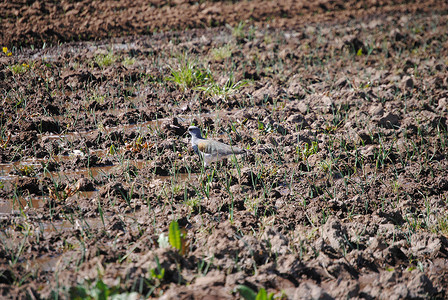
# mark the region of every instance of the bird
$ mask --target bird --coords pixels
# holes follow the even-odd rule
[[[232,155],[236,155],[245,154],[246,152],[245,150],[225,144],[221,142],[210,139],[206,139],[202,137],[200,129],[196,126],[189,126],[188,131],[191,136],[191,144],[195,152],[201,156],[204,162],[204,166],[208,165],[212,162],[218,161]]]

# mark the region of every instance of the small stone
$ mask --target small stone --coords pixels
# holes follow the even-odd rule
[[[361,155],[366,158],[370,158],[374,156],[374,150],[377,148],[373,145],[368,145],[370,146],[360,147],[358,148],[360,152]]]
[[[77,190],[82,191],[94,191],[95,189],[93,182],[87,178],[83,177],[84,178],[81,178],[77,181],[76,186]]]
[[[288,88],[287,91],[287,93],[291,96],[299,98],[304,98],[306,95],[305,91],[302,87],[299,82],[292,82]]]
[[[414,88],[414,83],[413,79],[409,76],[405,76],[402,80],[401,83],[401,87],[406,89],[410,89]]]
[[[308,125],[306,121],[302,115],[298,114],[295,114],[288,117],[286,121],[289,123],[295,124],[300,123],[300,125],[305,126],[307,126]]]
[[[299,102],[297,105],[297,109],[301,112],[299,113],[306,114],[307,114],[308,110],[308,106],[307,104],[303,102]]]
[[[371,106],[369,110],[369,114],[373,116],[382,116],[384,112],[384,110],[382,106],[383,105],[378,105],[374,106]]]
[[[321,99],[321,100],[326,107],[328,108],[332,106],[333,105],[333,101],[330,97],[326,96],[323,96]]]
[[[225,275],[223,274],[214,274],[216,275],[211,274],[207,274],[207,276],[200,277],[196,278],[195,283],[195,285],[210,286],[216,286],[221,285],[221,286],[225,284]]]
[[[438,104],[438,105],[437,109],[441,111],[445,111],[444,112],[448,110],[448,102],[447,98],[444,97],[444,98],[439,99]]]
[[[328,240],[328,241],[333,249],[338,250],[342,247],[343,247],[346,242],[346,238],[344,238],[344,236],[346,237],[347,235],[345,228],[337,218],[332,216],[327,221],[323,227],[322,232],[323,230],[322,235],[324,239]]]
[[[300,284],[300,285],[296,290],[293,299],[317,299],[322,300],[333,299],[325,290],[311,282],[304,282]]]
[[[337,87],[342,88],[347,86],[348,82],[346,78],[341,78],[337,80],[334,85]]]
[[[392,128],[396,126],[399,126],[399,117],[393,113],[387,112],[385,115],[379,118],[378,117],[371,119],[374,121],[378,124],[378,126],[386,128]]]

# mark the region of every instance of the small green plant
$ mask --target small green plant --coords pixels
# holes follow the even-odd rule
[[[319,165],[321,170],[326,173],[330,172],[333,168],[333,163],[331,159],[329,158],[320,162]]]
[[[273,42],[273,38],[270,34],[266,33],[265,34],[263,40],[265,44],[271,44]]]
[[[234,82],[234,79],[232,75],[221,88],[216,82],[212,82],[212,83],[205,87],[199,87],[196,89],[203,91],[207,94],[208,94],[212,96],[216,96],[221,97],[225,99],[236,92],[238,90],[243,86],[247,84],[247,82],[246,81],[242,81]]]
[[[16,169],[16,171],[19,175],[24,176],[28,176],[26,177],[32,176],[35,172],[33,166],[29,165],[19,165]]]
[[[400,190],[400,182],[398,180],[394,180],[392,183],[392,188],[394,193],[397,194],[398,194],[398,193]]]
[[[186,237],[185,239],[186,234],[185,230],[180,228],[178,222],[173,220],[170,224],[169,229],[169,242],[172,247],[178,250],[181,255],[185,255],[186,253],[187,244],[186,241]]]
[[[209,199],[210,196],[211,184],[213,181],[216,175],[216,169],[214,168],[209,175],[205,171],[204,165],[203,165],[201,161],[201,174],[204,174],[205,176],[205,180],[201,180],[201,191],[206,198]]]
[[[91,96],[89,96],[88,100],[90,101],[94,101],[100,104],[103,104],[106,98],[106,96],[104,95],[102,95],[96,92],[93,92]]]
[[[157,264],[156,268],[153,268],[149,270],[149,275],[147,279],[145,280],[147,285],[151,288],[150,289],[146,296],[146,298],[153,294],[154,291],[161,286],[162,283],[165,276],[165,268],[162,267],[159,260],[158,256],[155,256],[156,266]]]
[[[117,150],[114,144],[113,144],[109,147],[108,154],[111,155],[115,155],[117,152]]]
[[[135,58],[127,57],[125,57],[122,62],[123,65],[125,66],[129,66],[135,64],[136,60]]]
[[[238,42],[241,42],[245,40],[253,40],[255,36],[256,27],[255,27],[251,25],[247,30],[246,27],[247,23],[243,21],[242,20],[239,24],[234,27],[231,26],[227,24],[226,27],[230,29],[232,32],[232,36],[234,36]]]
[[[237,290],[240,294],[245,300],[273,300],[274,298],[274,293],[267,294],[266,290],[262,287],[257,293],[250,288],[244,285],[237,286]]]
[[[9,266],[13,266],[18,263],[23,253],[24,253],[28,246],[27,242],[30,236],[32,236],[32,228],[30,224],[26,222],[18,226],[22,229],[21,235],[22,233],[23,239],[18,243],[13,243],[9,246],[7,239],[9,235],[0,235],[0,240],[6,253],[9,258]]]
[[[434,227],[432,231],[435,233],[441,233],[445,235],[448,235],[448,216],[444,216],[437,219],[437,225],[435,226]]]
[[[117,58],[117,56],[112,52],[110,52],[106,54],[100,54],[95,56],[94,61],[99,67],[104,68],[110,66],[116,62]]]
[[[104,283],[102,279],[97,279],[96,282],[91,282],[87,281],[74,287],[71,287],[69,292],[70,296],[70,299],[80,300],[83,299],[127,299],[134,298],[138,295],[135,292],[131,293],[121,293],[119,287],[115,286],[111,287]]]
[[[234,27],[231,27],[231,26],[227,24],[226,27],[232,30],[232,34],[236,39],[241,40],[245,38],[245,30],[246,22],[241,21],[239,24]]]
[[[158,257],[156,256],[155,258],[157,266],[158,267],[150,270],[150,279],[158,281],[162,281],[165,275],[165,268],[162,268],[159,261]]]
[[[302,160],[306,160],[307,158],[313,154],[315,154],[319,152],[318,143],[315,141],[314,140],[311,144],[311,145],[308,143],[304,143],[301,147],[297,147],[297,154],[298,154],[300,159]]]
[[[275,129],[271,123],[267,123],[266,125],[262,122],[259,119],[258,121],[258,130],[263,133],[270,133],[274,131],[275,131]]]
[[[254,213],[255,216],[257,213],[258,208],[261,201],[261,199],[257,197],[252,197],[250,196],[245,199],[244,204],[245,208],[249,211]]]
[[[180,251],[181,249],[181,235],[178,223],[177,221],[172,221],[169,227],[169,241],[172,247]]]
[[[7,138],[4,141],[4,139],[0,137],[0,147],[4,149],[6,149],[11,138],[11,134],[9,133]]]
[[[198,197],[191,197],[186,200],[185,204],[193,209],[200,207],[200,203],[201,201],[200,197],[196,196]]]
[[[214,60],[217,61],[221,61],[230,57],[231,57],[232,53],[232,46],[229,44],[225,44],[227,45],[217,48],[211,50],[211,54]]]
[[[14,74],[22,74],[26,72],[30,69],[30,65],[26,63],[21,63],[23,64],[18,63],[8,67]]]
[[[194,87],[201,86],[213,81],[212,75],[210,71],[203,67],[198,65],[198,63],[185,57],[179,58],[177,67],[170,67],[171,75],[165,80],[171,81],[175,83],[184,89]]]

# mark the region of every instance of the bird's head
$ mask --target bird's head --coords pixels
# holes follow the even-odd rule
[[[190,126],[188,129],[188,131],[192,137],[201,138],[202,138],[200,129],[196,126]]]

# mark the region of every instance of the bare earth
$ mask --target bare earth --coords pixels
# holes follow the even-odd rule
[[[0,3],[1,45],[0,62],[0,297],[8,299],[102,299],[106,295],[126,298],[201,299],[238,299],[244,296],[240,286],[273,294],[276,299],[447,299],[448,275],[448,3],[444,1],[182,1],[5,1]],[[247,150],[247,156],[215,163],[205,169],[190,145],[187,127],[196,124],[206,136]],[[181,251],[173,247],[168,237],[171,221],[177,221],[183,234]]]

